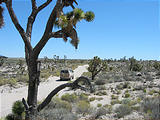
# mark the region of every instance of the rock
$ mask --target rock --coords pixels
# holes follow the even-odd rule
[[[139,71],[138,73],[137,71],[136,76],[142,76],[142,75]]]

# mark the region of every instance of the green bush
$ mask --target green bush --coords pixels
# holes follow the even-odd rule
[[[90,103],[91,102],[95,100],[97,98],[93,97],[90,97],[92,98],[89,98]]]
[[[122,102],[117,99],[113,99],[115,100],[111,100],[111,105],[118,104],[122,104],[120,103]]]
[[[105,91],[99,91],[94,94],[100,96],[107,95],[107,92]]]
[[[78,98],[75,94],[71,94],[67,93],[61,96],[62,101],[63,100],[69,102],[76,102]]]
[[[98,102],[97,107],[102,107],[102,105],[103,104],[99,103]]]
[[[11,113],[12,114],[8,114],[5,118],[5,120],[15,120],[15,115]]]
[[[128,98],[130,97],[130,94],[129,93],[125,93],[125,96],[123,97]]]
[[[153,65],[154,68],[159,71],[160,69],[160,63],[159,62],[155,62]]]
[[[69,111],[63,108],[55,108],[57,109],[52,109],[42,110],[38,115],[38,119],[36,120],[77,120],[77,116]]]
[[[72,107],[70,103],[66,101],[64,101],[57,97],[54,97],[47,107],[44,109],[58,109],[62,108],[68,110],[66,111],[71,111],[72,109]]]
[[[24,111],[24,106],[22,102],[18,100],[19,101],[14,102],[13,106],[12,107],[12,113],[16,115],[21,116]]]
[[[115,111],[117,115],[118,118],[121,118],[125,116],[125,115],[129,115],[130,114],[132,110],[131,107],[130,107],[127,105],[120,105],[119,107],[115,109]]]
[[[76,112],[80,114],[86,114],[90,112],[91,108],[89,103],[85,101],[79,101],[77,104]]]
[[[106,108],[102,107],[101,107],[98,109],[97,110],[94,115],[95,115],[95,119],[96,119],[103,115],[106,115],[108,111],[107,110]]]
[[[118,99],[118,96],[112,95],[111,94],[111,98],[114,99]]]

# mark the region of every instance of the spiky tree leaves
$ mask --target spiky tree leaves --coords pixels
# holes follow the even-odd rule
[[[70,43],[71,43],[77,50],[79,41],[77,33],[75,27],[76,29],[76,24],[82,20],[84,19],[85,20],[88,22],[90,22],[94,20],[95,16],[93,12],[89,11],[85,13],[82,9],[77,8],[72,11],[65,14],[63,12],[62,14],[57,20],[55,23],[55,25],[57,28],[61,28],[61,30],[59,31],[62,35],[65,42],[67,42],[68,39],[66,38],[70,37],[71,39]]]
[[[95,17],[94,13],[91,11],[87,11],[89,12],[86,12],[85,16],[85,20],[89,22],[93,21]]]
[[[88,71],[91,72],[92,76],[91,75],[93,81],[95,77],[99,72],[107,70],[107,63],[99,58],[100,57],[96,56],[91,60],[90,60],[89,64]]]

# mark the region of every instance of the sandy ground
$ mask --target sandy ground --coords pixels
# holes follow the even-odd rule
[[[10,113],[11,113],[11,109],[12,105],[15,101],[20,100],[23,98],[27,99],[27,94],[28,88],[27,86],[15,89],[9,90],[5,90],[3,93],[2,90],[7,88],[4,87],[6,86],[1,86],[0,89],[1,90],[0,97],[0,118],[5,116]],[[43,100],[53,89],[60,85],[69,82],[67,81],[56,81],[59,80],[59,77],[52,76],[54,77],[49,77],[48,82],[45,82],[41,83],[39,87],[38,98],[39,101]],[[87,72],[87,69],[85,69],[89,66],[87,65],[83,65],[85,66],[80,66],[74,70],[74,78],[79,77],[81,76],[83,72]],[[60,92],[61,94],[65,91],[64,90]]]

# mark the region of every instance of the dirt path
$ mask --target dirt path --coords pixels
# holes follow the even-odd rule
[[[8,91],[7,91],[0,93],[0,118],[5,116],[10,113],[11,113],[11,109],[12,105],[15,101],[20,100],[23,98],[27,99],[27,92],[28,88],[26,87],[20,87],[22,88],[15,89]],[[69,81],[56,81],[59,80],[59,77],[50,77],[48,80],[48,82],[44,82],[40,84],[39,89],[38,100],[40,100],[40,101],[44,99],[53,89],[60,85],[64,83],[66,83]],[[74,70],[74,77],[77,78],[75,77],[79,77],[81,76],[83,72],[87,72],[87,69],[86,69],[88,65],[83,65],[85,66],[80,66]]]

